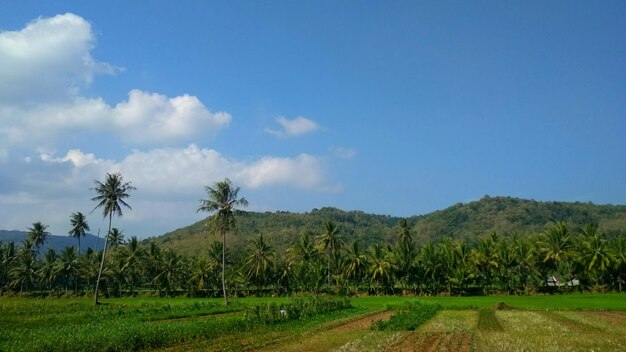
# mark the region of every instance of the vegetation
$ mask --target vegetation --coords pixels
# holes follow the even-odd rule
[[[250,240],[245,250],[238,255],[225,255],[231,251],[215,240],[205,255],[193,257],[183,256],[154,242],[142,243],[134,236],[125,242],[119,229],[111,228],[107,251],[78,253],[71,246],[59,253],[51,250],[39,257],[28,239],[20,245],[0,243],[0,291],[5,292],[51,295],[68,294],[70,287],[74,295],[82,295],[96,289],[92,285],[100,274],[106,297],[132,295],[140,291],[161,295],[215,296],[234,295],[281,295],[297,293],[369,294],[476,295],[621,291],[626,275],[626,236],[611,237],[591,225],[575,231],[563,222],[548,224],[542,233],[526,237],[502,237],[496,234],[490,234],[475,241],[446,239],[419,245],[412,240],[414,233],[407,234],[402,223],[395,229],[398,240],[375,244],[364,250],[357,240],[346,245],[336,224],[330,222],[321,227],[319,237],[304,232],[285,252],[277,251],[263,234]],[[224,278],[232,284],[226,289]],[[42,223],[36,228],[46,228]]]
[[[417,303],[410,304],[403,307],[387,321],[377,321],[373,327],[378,330],[414,330],[434,317],[441,308],[439,305],[427,304],[417,302]]]

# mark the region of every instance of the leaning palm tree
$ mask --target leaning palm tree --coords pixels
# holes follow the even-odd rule
[[[205,189],[209,197],[200,201],[200,206],[197,210],[197,212],[203,211],[213,213],[208,222],[209,227],[211,232],[221,236],[223,244],[222,249],[222,284],[225,306],[229,303],[226,291],[225,272],[225,263],[226,235],[230,232],[236,232],[236,223],[234,213],[237,207],[244,207],[248,205],[248,201],[244,198],[237,198],[240,188],[234,186],[227,177],[225,180],[217,182],[211,187],[206,185]]]
[[[45,225],[40,222],[33,223],[31,228],[28,228],[28,238],[33,246],[35,253],[38,253],[39,247],[45,243],[50,233],[47,231],[48,225]]]
[[[80,212],[72,213],[70,217],[70,221],[72,226],[71,230],[67,234],[72,237],[77,238],[78,242],[78,255],[81,251],[80,244],[81,237],[85,237],[86,231],[90,231],[90,228],[87,222],[85,215]]]
[[[111,233],[112,215],[123,216],[121,206],[132,209],[123,199],[130,197],[128,192],[135,189],[130,182],[124,182],[123,177],[120,173],[109,174],[108,172],[104,183],[94,179],[95,185],[93,189],[98,195],[90,200],[98,202],[92,212],[98,208],[102,208],[104,218],[109,217],[109,222],[107,235],[105,238],[105,243],[101,262],[95,287],[94,301],[97,306],[98,302],[98,292],[99,284],[104,264],[108,235]]]

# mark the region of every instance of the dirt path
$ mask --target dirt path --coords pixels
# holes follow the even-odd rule
[[[384,312],[368,316],[340,325],[330,330],[360,330],[369,329],[375,321],[382,320],[387,320],[394,314],[393,310]]]

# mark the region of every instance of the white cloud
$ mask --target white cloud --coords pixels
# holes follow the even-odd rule
[[[276,122],[281,126],[281,130],[276,130],[268,128],[265,129],[265,131],[276,136],[281,137],[287,137],[296,136],[308,133],[313,132],[319,129],[318,124],[312,120],[306,118],[301,116],[295,118],[291,120],[281,116],[276,118]]]
[[[109,160],[99,159],[92,153],[85,153],[79,150],[70,150],[64,157],[58,157],[45,153],[40,153],[40,159],[46,163],[57,164],[69,164],[73,170],[82,169],[80,175],[74,172],[66,173],[66,182],[72,185],[83,182],[87,179],[98,179],[107,172],[120,172],[129,180],[138,185],[148,194],[155,195],[171,194],[171,196],[193,194],[206,185],[227,177],[244,187],[252,189],[276,185],[284,185],[302,189],[319,190],[326,190],[324,164],[320,158],[305,153],[292,158],[266,156],[254,161],[242,161],[230,160],[215,150],[200,148],[192,144],[185,148],[158,148],[146,152],[136,150],[118,163]]]
[[[23,146],[36,147],[42,145],[50,146],[67,134],[80,135],[84,132],[95,134],[111,134],[131,144],[146,144],[176,142],[188,142],[196,136],[211,136],[230,123],[231,117],[227,112],[210,112],[197,97],[186,94],[170,98],[161,94],[142,91],[136,89],[129,92],[127,100],[111,106],[101,98],[88,98],[81,95],[81,89],[90,84],[96,74],[116,72],[111,65],[95,62],[90,53],[95,43],[90,24],[82,18],[73,14],[66,14],[48,18],[40,18],[30,23],[23,30],[0,32],[0,148]]]
[[[90,83],[94,75],[100,73],[112,74],[117,70],[110,65],[98,62],[89,54],[95,43],[90,24],[81,17],[69,13],[49,18],[38,18],[19,31],[0,31],[0,83],[0,102],[25,103],[38,102],[42,100],[59,99],[71,97],[82,87]]]

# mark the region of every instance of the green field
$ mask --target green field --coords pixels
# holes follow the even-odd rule
[[[350,300],[350,307],[338,307],[315,311],[297,318],[278,315],[279,309],[284,307],[289,311],[295,311],[294,300],[289,298],[235,298],[230,306],[224,307],[221,299],[159,298],[125,298],[105,300],[103,305],[93,306],[90,299],[49,299],[0,298],[0,351],[64,351],[185,350],[345,351],[555,351],[568,350],[621,351],[626,344],[626,294],[573,294],[548,296],[423,297],[359,297]],[[266,318],[273,314],[273,319],[251,317],[255,311]],[[430,309],[415,310],[426,305]],[[435,313],[429,307],[438,307]]]

